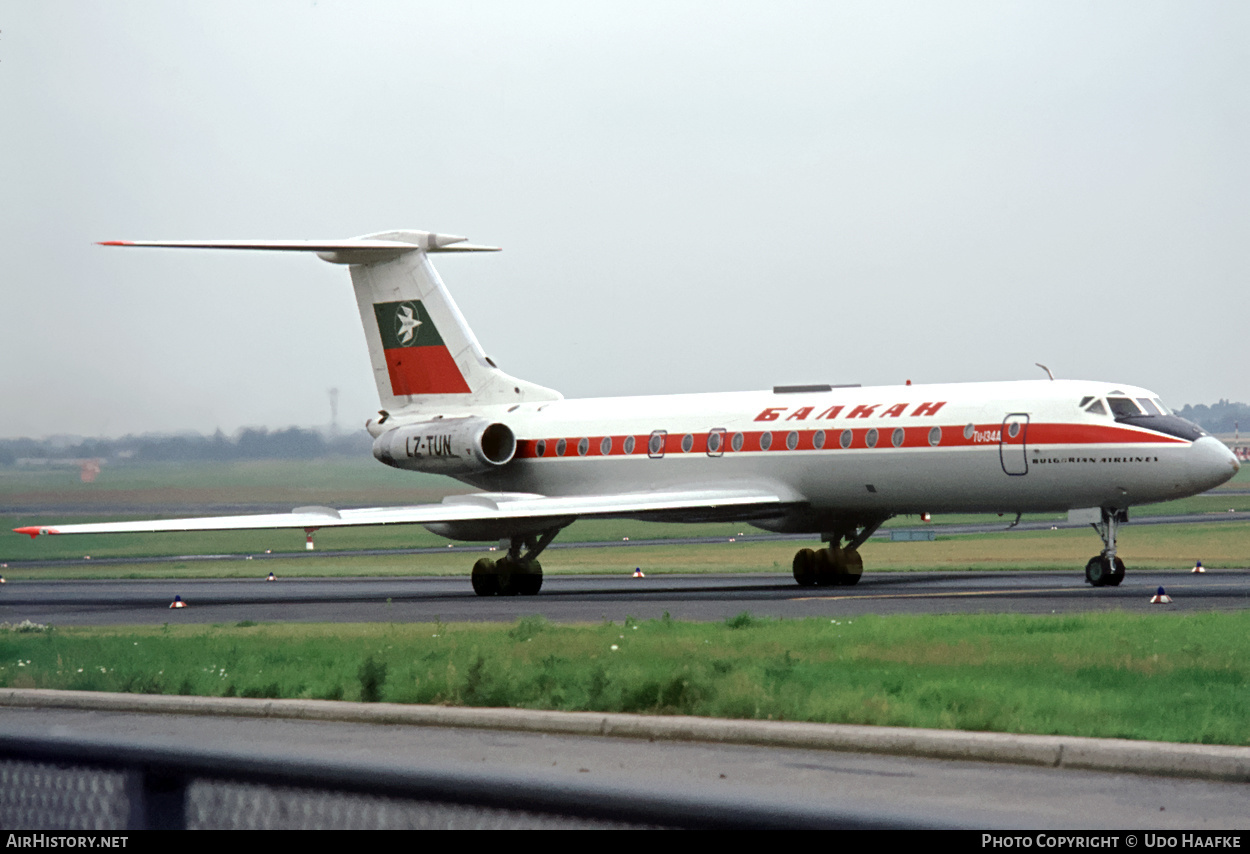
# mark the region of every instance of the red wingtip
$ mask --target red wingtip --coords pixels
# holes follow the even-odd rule
[[[130,242],[126,241],[102,241],[97,243],[97,245],[106,246],[123,246],[130,245]]]
[[[32,539],[42,534],[54,534],[59,532],[54,529],[35,526],[27,526],[13,529],[16,533],[30,535]]]

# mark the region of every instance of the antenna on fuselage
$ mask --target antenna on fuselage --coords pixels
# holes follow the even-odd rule
[[[1046,366],[1040,363],[1034,363],[1039,367],[1043,369],[1047,374],[1050,379],[1054,382],[1055,378],[1051,370]]]

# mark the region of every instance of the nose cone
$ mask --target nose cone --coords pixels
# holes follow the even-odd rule
[[[1206,491],[1226,482],[1236,475],[1240,468],[1240,463],[1234,455],[1221,441],[1210,436],[1205,436],[1196,440],[1192,446],[1192,456],[1187,470],[1193,487],[1197,492]]]

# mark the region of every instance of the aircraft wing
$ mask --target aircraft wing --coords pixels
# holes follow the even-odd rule
[[[793,501],[768,488],[708,488],[689,490],[557,497],[526,493],[477,493],[447,497],[439,504],[337,510],[329,507],[302,507],[286,513],[16,527],[14,531],[34,537],[45,534],[129,533],[264,529],[314,529],[368,525],[419,524],[494,523],[503,528],[511,521],[522,527],[525,522],[541,523],[544,519],[564,526],[578,517],[641,517],[697,519],[757,518],[781,513]]]

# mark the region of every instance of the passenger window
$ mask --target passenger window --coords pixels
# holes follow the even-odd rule
[[[649,441],[648,450],[649,455],[655,457],[662,456],[665,446],[665,439],[666,433],[663,431],[656,431],[652,433]]]
[[[1098,415],[1107,415],[1107,411],[1101,400],[1095,400],[1086,410],[1088,413]]]

